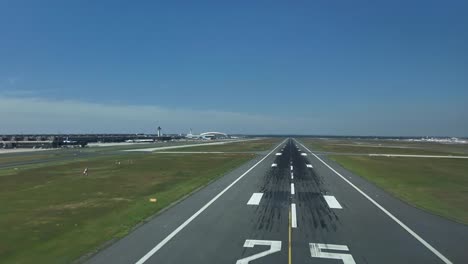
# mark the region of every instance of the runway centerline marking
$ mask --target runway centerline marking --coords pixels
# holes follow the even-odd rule
[[[274,163],[270,166],[273,167],[277,167],[277,165],[278,164]]]
[[[310,164],[306,164],[307,168],[312,168],[314,167]]]
[[[294,183],[291,183],[291,194],[294,195],[295,193],[295,188]]]
[[[296,205],[297,204],[293,203],[291,205],[291,227],[293,228],[297,228],[297,220],[296,209]]]
[[[334,169],[320,158],[301,143],[297,142],[304,148],[309,152],[316,158],[347,183],[366,198],[368,200],[393,220],[417,240],[438,257],[446,264],[452,264],[452,262],[431,245],[396,217],[388,211],[382,206],[369,196],[359,188]]]
[[[292,172],[293,170],[293,166],[291,164],[290,169]]]
[[[330,208],[335,209],[342,209],[342,207],[335,197],[330,195],[323,195],[323,196],[327,203]]]
[[[279,156],[283,154],[279,152],[280,153],[276,153],[276,156]]]
[[[247,203],[247,205],[259,205],[260,202],[263,195],[263,193],[253,193],[251,197]]]
[[[305,153],[301,153],[302,156],[307,156],[307,154]]]
[[[294,175],[292,171],[291,174],[291,179],[294,179]]]
[[[246,175],[256,167],[274,152],[280,145],[284,143],[287,139],[277,146],[260,160],[251,167],[235,180],[207,203],[194,214],[178,227],[165,238],[160,242],[141,258],[135,264],[142,264],[146,262],[150,258],[166,244],[175,236],[196,218],[203,212],[212,204],[217,200],[226,192]]]

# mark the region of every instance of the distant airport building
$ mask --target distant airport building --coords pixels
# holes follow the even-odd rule
[[[218,132],[205,132],[200,134],[200,137],[204,139],[225,139],[230,137],[225,133],[219,132]]]
[[[157,136],[158,138],[161,137],[161,128],[162,127],[158,126],[157,131]]]
[[[209,139],[207,140],[216,139],[224,139],[229,138],[231,137],[227,134],[222,132],[205,132],[198,135],[196,135],[192,133],[192,129],[191,128],[189,134],[186,135],[186,138],[193,139]]]
[[[46,138],[34,137],[18,137],[12,136],[11,138],[5,139],[2,138],[0,141],[0,148],[10,149],[13,148],[52,148],[57,147],[61,144],[60,143],[57,138],[53,137]]]

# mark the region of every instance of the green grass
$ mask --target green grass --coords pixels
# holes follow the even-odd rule
[[[124,236],[138,223],[199,187],[220,176],[252,158],[253,154],[232,154],[215,155],[165,154],[127,154],[123,156],[110,156],[85,160],[56,163],[32,167],[21,167],[17,170],[11,169],[0,170],[0,263],[68,263],[99,246],[106,241]],[[81,174],[85,167],[89,167],[90,174],[86,176]],[[148,202],[151,197],[158,198],[157,204]],[[120,165],[115,163],[120,160]]]
[[[332,155],[331,158],[339,163],[346,168],[370,181],[399,198],[415,206],[441,216],[466,224],[468,224],[468,160],[424,158],[399,158],[377,157]]]
[[[252,140],[248,141],[231,143],[227,144],[219,145],[212,145],[192,147],[181,148],[166,150],[162,151],[172,151],[176,152],[180,151],[203,152],[207,151],[220,152],[254,152],[270,150],[271,148],[280,143],[284,139],[278,138],[267,138],[269,139]]]
[[[413,143],[407,142],[403,143],[399,142],[390,141],[356,140],[315,139],[300,139],[307,146],[316,151],[320,151],[338,153],[347,153],[368,154],[372,153],[379,154],[404,154],[427,155],[466,155],[465,151],[468,150],[468,146],[448,146],[443,144],[433,143]]]
[[[45,153],[37,154],[39,153],[31,154],[21,153],[22,155],[15,154],[13,155],[5,154],[1,154],[0,157],[0,164],[4,164],[22,162],[34,161],[39,160],[53,158],[57,156],[55,155],[50,153],[43,154]]]

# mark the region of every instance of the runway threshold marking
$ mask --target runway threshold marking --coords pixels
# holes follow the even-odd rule
[[[341,178],[362,195],[384,213],[393,220],[405,230],[412,236],[422,244],[446,264],[454,264],[452,262],[426,241],[401,221],[382,206],[355,185],[334,169],[315,154],[302,144],[303,143],[297,142],[305,149],[326,166],[337,175]]]
[[[239,181],[262,162],[269,156],[282,144],[286,141],[285,139],[282,143],[277,146],[265,156],[246,171],[213,198],[195,213],[166,237],[135,263],[136,264],[140,264],[144,263],[158,251],[182,230],[196,218],[220,197]]]
[[[323,196],[327,203],[330,208],[335,209],[342,209],[342,207],[335,197],[333,196],[327,195],[323,195]]]
[[[263,193],[253,193],[251,197],[247,203],[247,205],[259,205],[260,202],[263,195]]]

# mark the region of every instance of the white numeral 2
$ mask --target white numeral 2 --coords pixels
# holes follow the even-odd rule
[[[249,239],[245,241],[244,246],[245,247],[247,247],[252,248],[257,245],[270,246],[270,249],[253,255],[242,259],[237,260],[236,264],[246,264],[254,260],[268,255],[273,253],[278,252],[281,250],[281,241],[258,240],[249,240]]]
[[[355,262],[352,256],[353,255],[341,253],[334,253],[322,252],[322,248],[324,250],[348,251],[349,251],[348,247],[345,245],[326,244],[314,243],[310,243],[310,248],[311,256],[317,258],[342,259],[340,260],[342,260],[344,264],[355,264]]]

